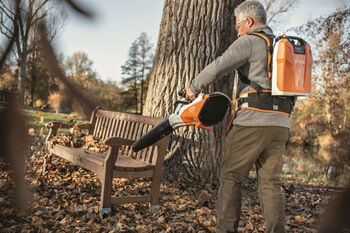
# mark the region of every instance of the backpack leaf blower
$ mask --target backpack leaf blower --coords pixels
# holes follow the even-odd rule
[[[163,120],[138,139],[132,146],[133,151],[137,152],[147,147],[152,145],[178,128],[185,126],[194,125],[199,128],[210,130],[212,126],[222,121],[228,109],[232,109],[232,102],[228,96],[220,92],[216,92],[209,94],[200,93],[195,100],[191,101],[185,98],[185,91],[179,91],[179,95],[183,97],[180,101],[175,101],[175,111],[167,118]]]

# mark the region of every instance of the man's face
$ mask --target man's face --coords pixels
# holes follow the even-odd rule
[[[238,35],[238,37],[242,36],[246,34],[251,31],[250,30],[251,28],[249,26],[250,21],[251,21],[249,17],[248,17],[241,19],[241,18],[237,16],[236,19],[236,28]]]

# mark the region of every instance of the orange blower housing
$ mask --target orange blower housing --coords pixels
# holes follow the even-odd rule
[[[199,128],[210,130],[212,125],[214,125],[221,121],[224,117],[228,109],[232,107],[232,103],[230,99],[225,94],[218,92],[214,92],[216,93],[207,94],[202,97],[199,101],[194,101],[183,109],[180,113],[179,116],[184,125],[194,125]]]
[[[232,109],[232,102],[228,96],[219,92],[215,92],[210,94],[205,95],[201,93],[193,102],[184,99],[176,102],[175,111],[170,116],[159,123],[146,133],[132,145],[132,149],[136,152],[150,146],[171,133],[176,129],[180,127],[193,125],[199,128],[210,130],[212,126],[222,121],[226,114],[228,109]]]
[[[209,96],[208,94],[206,95],[204,95],[202,100],[193,104],[189,107],[185,109],[184,110],[180,115],[180,117],[184,125],[194,125],[198,127],[199,128],[201,128],[209,130],[211,129],[211,126],[207,124],[208,125],[204,125],[199,118],[200,118],[200,113],[203,106],[206,102]]]

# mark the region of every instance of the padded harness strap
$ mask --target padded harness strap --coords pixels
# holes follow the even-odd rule
[[[268,53],[267,62],[267,67],[268,77],[271,78],[272,76],[272,59],[273,47],[273,43],[274,37],[263,32],[251,32],[253,33],[248,33],[248,35],[254,35],[259,37],[265,40],[267,47],[267,55]],[[253,87],[259,94],[263,89],[257,82],[249,80],[244,74],[237,69],[239,79],[244,83]]]
[[[270,90],[263,90],[259,93],[256,91],[251,91],[241,94],[238,100],[238,109],[249,109],[266,112],[276,112],[283,113],[289,116],[292,113],[295,101],[294,97],[280,96],[272,96]]]

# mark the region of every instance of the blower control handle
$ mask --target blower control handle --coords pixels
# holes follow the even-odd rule
[[[186,98],[186,91],[184,90],[180,90],[179,92],[178,90],[178,95],[182,97]]]
[[[184,105],[192,103],[192,101],[188,99],[186,99],[186,91],[184,90],[180,90],[179,92],[178,90],[178,95],[182,97],[183,97],[183,99],[179,101],[176,101],[174,104],[175,108],[174,106],[175,112],[176,110],[178,105],[180,104],[184,104]]]

